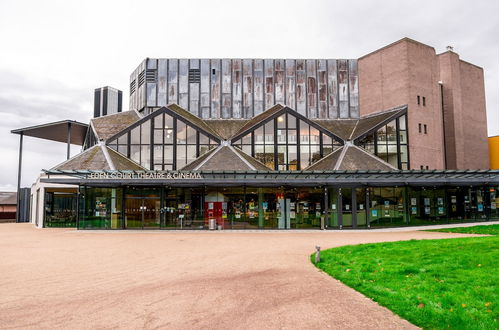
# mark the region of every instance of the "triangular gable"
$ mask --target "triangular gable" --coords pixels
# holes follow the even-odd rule
[[[331,137],[335,140],[341,144],[343,144],[343,139],[324,127],[317,123],[309,119],[288,107],[280,105],[276,105],[262,113],[252,119],[241,128],[231,139],[232,142],[236,141],[246,135],[263,125],[269,121],[282,115],[287,113],[301,120],[325,134]]]
[[[164,113],[176,118],[182,121],[198,130],[212,139],[220,143],[222,139],[217,133],[213,130],[201,119],[177,106],[172,104],[166,107],[163,107],[153,112],[139,120],[134,123],[118,133],[107,139],[107,141],[112,141],[147,121],[152,121],[155,117],[160,115]]]
[[[376,131],[380,128],[393,120],[406,114],[407,112],[407,105],[403,105],[405,106],[401,106],[381,112],[373,114],[360,118],[349,140],[358,140]]]

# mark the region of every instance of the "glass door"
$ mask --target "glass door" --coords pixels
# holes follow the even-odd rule
[[[143,214],[142,207],[143,207],[142,203],[142,199],[136,198],[126,198],[125,203],[125,229],[142,229],[142,222]]]
[[[342,204],[342,227],[352,227],[353,221],[353,215],[352,206],[353,208],[352,188],[342,188],[341,190]]]
[[[159,198],[143,198],[142,201],[142,221],[144,229],[160,229],[161,207],[161,202]]]
[[[367,225],[366,210],[366,189],[364,188],[356,188],[355,190],[356,204],[356,223],[357,227],[366,227]]]

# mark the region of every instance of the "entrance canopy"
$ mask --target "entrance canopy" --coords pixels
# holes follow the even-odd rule
[[[378,186],[417,185],[421,186],[464,185],[499,185],[499,170],[474,170],[458,171],[450,170],[446,171],[442,170],[374,171],[258,171],[196,171],[190,172],[180,171],[97,171],[81,170],[77,171],[45,170],[47,177],[40,182],[82,185],[109,186],[135,185],[192,187],[205,185],[234,186],[242,185],[251,186],[255,185],[262,186],[322,186],[326,185],[335,186]]]
[[[68,143],[75,145],[83,145],[88,127],[88,125],[80,122],[69,120],[60,121],[33,126],[12,130],[11,133],[16,134],[21,134],[25,136],[29,136],[59,142]]]

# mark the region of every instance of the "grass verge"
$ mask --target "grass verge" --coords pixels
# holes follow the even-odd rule
[[[321,260],[317,267],[416,325],[424,328],[435,329],[442,328],[465,329],[499,329],[499,323],[499,270],[499,236],[486,237],[462,238],[437,240],[417,240],[347,246],[321,251]]]
[[[448,228],[440,229],[429,230],[427,231],[444,232],[460,233],[473,234],[480,234],[495,235],[499,235],[499,225],[495,224],[497,225],[485,225],[469,227]]]

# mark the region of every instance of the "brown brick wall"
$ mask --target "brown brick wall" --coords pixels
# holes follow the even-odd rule
[[[404,104],[408,104],[408,115],[411,168],[419,169],[421,165],[434,169],[440,169],[444,168],[442,122],[442,115],[440,109],[439,87],[438,83],[439,65],[435,51],[432,47],[407,39],[403,39],[395,43],[359,59],[359,80],[360,114],[364,115]],[[427,126],[427,134],[419,133],[419,123]],[[422,106],[422,96],[426,98],[426,106]],[[416,104],[418,94],[420,98],[420,105]]]
[[[361,116],[406,104],[408,105],[408,113],[411,168],[418,169],[422,165],[431,169],[445,169],[445,148],[447,151],[447,169],[479,169],[488,168],[488,154],[483,69],[460,60],[457,54],[450,52],[437,55],[434,48],[410,39],[405,38],[359,59],[359,91]],[[444,92],[444,113],[442,113],[442,103],[439,80],[443,82]],[[427,126],[427,134],[419,133],[418,123]],[[416,104],[418,94],[420,98],[420,105]],[[422,105],[425,96],[426,106]],[[444,130],[446,135],[444,149]]]

